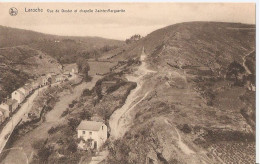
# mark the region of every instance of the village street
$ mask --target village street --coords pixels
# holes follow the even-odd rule
[[[37,89],[33,92],[33,94],[28,97],[25,102],[22,103],[20,109],[18,109],[17,113],[14,114],[9,121],[2,130],[0,134],[0,153],[1,153],[7,142],[10,136],[14,129],[17,125],[23,118],[26,114],[30,112],[31,108],[32,108],[34,99],[45,90],[48,86],[44,86],[44,87]],[[52,86],[56,86],[60,84],[60,82],[58,82],[51,85]]]
[[[49,86],[45,86],[45,87],[40,88],[36,90],[35,91],[30,97],[28,97],[26,101],[22,104],[20,109],[18,109],[17,114],[16,112],[5,126],[1,132],[0,137],[0,152],[2,152],[2,151],[5,146],[5,145],[9,138],[11,133],[12,133],[16,125],[20,122],[24,115],[28,113],[31,109],[33,104],[34,99],[38,96],[39,92],[40,93]]]
[[[19,147],[23,148],[24,151],[18,150],[15,149],[10,151],[7,156],[4,160],[3,163],[21,163],[21,161],[25,162],[26,156],[30,162],[30,160],[34,153],[32,146],[33,142],[38,140],[43,139],[48,137],[48,130],[52,127],[54,127],[58,125],[66,123],[66,119],[64,117],[60,117],[61,115],[66,109],[72,101],[80,97],[84,89],[92,89],[95,85],[100,76],[94,76],[91,82],[83,82],[75,87],[73,89],[71,92],[64,92],[60,94],[60,99],[56,104],[52,110],[46,114],[46,121],[41,123],[37,128],[24,135],[24,136],[20,138],[16,141],[14,142],[13,147]],[[14,159],[13,156],[17,156]]]

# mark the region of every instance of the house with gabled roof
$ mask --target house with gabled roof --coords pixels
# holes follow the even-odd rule
[[[7,99],[7,100],[0,104],[0,106],[2,109],[9,110],[10,113],[14,112],[18,107],[18,101],[14,99]]]
[[[14,90],[16,91],[12,92],[12,99],[17,100],[19,105],[21,103],[22,103],[25,98],[26,97],[24,93],[18,89],[19,90]]]
[[[69,64],[65,65],[64,70],[65,71],[71,72],[70,73],[71,75],[76,74],[79,72],[78,67],[76,63],[72,64]]]
[[[95,121],[91,121],[83,120],[79,125],[77,128],[78,139],[79,138],[83,140],[89,144],[91,148],[97,149],[104,144],[107,139],[107,127],[103,122]]]
[[[9,110],[6,110],[0,107],[0,112],[3,114],[2,119],[3,119],[2,122],[7,118],[11,115],[10,114]]]

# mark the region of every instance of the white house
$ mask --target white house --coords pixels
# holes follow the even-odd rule
[[[4,122],[5,118],[4,114],[0,109],[0,123]]]
[[[104,144],[107,139],[107,126],[102,122],[94,121],[90,121],[82,120],[77,129],[78,137],[78,138],[82,138],[85,141],[89,143],[91,148],[97,149]]]
[[[8,118],[10,114],[9,110],[6,110],[0,107],[0,111],[2,114],[1,119],[2,123],[6,118]]]
[[[67,72],[68,71],[71,76],[74,77],[75,75],[75,74],[79,73],[78,67],[76,63],[72,64],[65,65],[64,70],[64,72]]]
[[[26,85],[18,89],[18,91],[22,92],[26,98],[31,92],[32,90],[32,87],[28,84],[26,84]]]
[[[23,92],[22,92],[18,89],[19,90],[14,90],[16,91],[12,92],[12,99],[17,100],[19,104],[22,103],[25,98],[25,96]]]
[[[14,112],[17,108],[18,106],[18,101],[14,99],[7,99],[7,100],[0,104],[0,106],[2,109],[9,110],[10,113]]]

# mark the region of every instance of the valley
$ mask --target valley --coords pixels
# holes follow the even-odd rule
[[[43,105],[49,107],[37,122],[33,122],[19,126],[11,137],[11,141],[5,149],[11,148],[1,159],[1,163],[19,163],[28,159],[30,163],[40,163],[44,161],[48,163],[109,163],[118,164],[133,163],[164,164],[233,163],[251,163],[255,161],[255,104],[255,25],[235,23],[211,22],[188,22],[171,25],[157,30],[140,39],[127,44],[111,41],[110,47],[103,44],[93,49],[93,45],[89,47],[80,44],[79,38],[72,37],[65,41],[58,36],[42,36],[61,40],[51,47],[48,42],[39,40],[34,43],[29,43],[25,46],[16,45],[6,51],[22,58],[27,57],[20,62],[15,61],[2,53],[0,55],[11,69],[17,69],[33,77],[54,70],[58,72],[68,63],[77,63],[79,68],[77,75],[78,81],[73,83],[68,82],[45,94],[44,98],[53,97],[55,101],[48,101]],[[83,120],[92,121],[101,120],[107,127],[107,139],[102,146],[97,149],[93,148],[80,149],[79,125]],[[83,132],[95,136],[87,130]],[[13,148],[22,147],[23,151]],[[52,54],[53,49],[59,49]],[[109,42],[109,40],[102,40],[102,42]],[[117,43],[114,48],[112,42]],[[43,56],[42,62],[39,56]],[[23,45],[26,40],[22,40]],[[40,63],[44,63],[45,67]]]

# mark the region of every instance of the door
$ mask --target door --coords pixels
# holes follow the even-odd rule
[[[94,141],[94,149],[97,149],[97,141]]]

